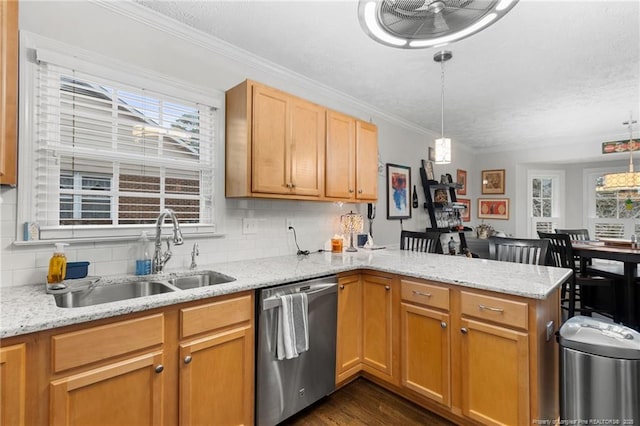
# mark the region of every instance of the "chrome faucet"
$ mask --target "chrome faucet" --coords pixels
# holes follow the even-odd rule
[[[171,218],[173,226],[173,241],[175,245],[182,245],[184,241],[182,235],[177,218],[174,211],[170,209],[166,209],[158,216],[156,223],[155,249],[152,264],[152,273],[161,273],[166,263],[168,262],[172,255],[171,249],[170,247],[171,239],[167,237],[167,251],[162,254],[162,247],[161,228],[164,223],[167,216]]]

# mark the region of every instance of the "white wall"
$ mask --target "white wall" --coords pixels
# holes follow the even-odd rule
[[[224,91],[249,77],[334,109],[375,123],[379,130],[379,149],[382,162],[406,165],[412,167],[412,181],[420,191],[418,151],[420,158],[426,158],[427,144],[431,144],[434,136],[349,97],[241,51],[228,50],[223,43],[217,42],[179,26],[169,32],[157,29],[155,19],[147,21],[145,16],[129,16],[111,2],[21,2],[20,30],[104,56],[145,68],[200,86]],[[174,256],[167,265],[167,271],[189,266],[191,246],[197,240],[200,246],[199,264],[296,253],[292,233],[286,231],[286,219],[293,219],[300,248],[317,251],[338,229],[339,215],[355,209],[366,216],[366,205],[272,200],[241,200],[220,198],[215,207],[221,212],[223,238],[188,239],[183,246],[174,248]],[[43,282],[52,248],[48,245],[18,246],[13,244],[16,233],[17,189],[2,187],[0,194],[1,266],[0,285],[5,286]],[[131,243],[109,243],[73,244],[67,248],[68,261],[87,260],[91,262],[90,275],[133,273],[135,245]],[[379,178],[379,199],[374,227],[376,244],[398,243],[400,226],[399,221],[386,221],[386,188],[384,172]],[[420,207],[404,225],[405,229],[423,229],[426,225],[426,216]],[[242,217],[258,218],[258,234],[242,235]],[[224,192],[224,170],[220,167],[215,175],[218,180],[217,190]],[[453,155],[463,157],[465,151],[455,151]],[[420,192],[420,204],[424,203],[424,195]],[[139,9],[130,3],[127,8]],[[436,169],[436,174],[448,172]]]

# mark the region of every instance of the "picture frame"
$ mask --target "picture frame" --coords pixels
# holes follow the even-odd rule
[[[457,198],[457,202],[465,205],[465,208],[460,210],[460,217],[463,222],[470,222],[471,220],[471,200],[469,199]]]
[[[433,162],[431,161],[427,161],[425,164],[425,169],[426,175],[428,180],[435,180],[435,176],[433,168]]]
[[[493,170],[482,170],[482,194],[505,194],[505,169],[495,169]]]
[[[387,181],[387,220],[399,220],[411,218],[411,168],[407,166],[386,163]]]
[[[463,188],[457,189],[456,190],[456,194],[459,195],[466,195],[467,193],[467,170],[457,169],[456,172],[456,183],[461,184]]]
[[[432,147],[428,147],[428,160],[432,162],[436,161],[435,160],[435,149]]]
[[[509,198],[478,198],[478,212],[477,217],[480,219],[486,219],[509,220]]]

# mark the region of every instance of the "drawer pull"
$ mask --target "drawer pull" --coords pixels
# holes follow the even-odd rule
[[[481,304],[477,305],[479,306],[480,310],[486,310],[499,313],[503,313],[504,311],[504,310],[500,308],[496,308],[488,306]]]
[[[466,328],[461,328],[461,332],[462,334],[466,334],[468,333],[468,329]]]
[[[340,285],[340,289],[344,289],[346,287],[344,285]]]
[[[192,357],[189,355],[187,355],[184,359],[184,363],[187,364],[188,364],[192,361]]]
[[[385,290],[389,291],[390,290],[390,286],[386,285],[385,286]]]
[[[155,371],[156,373],[160,373],[164,370],[164,366],[161,364],[155,367]]]
[[[443,321],[441,323],[441,328],[446,329],[447,327],[447,323]]]
[[[413,290],[413,294],[415,295],[428,297],[432,297],[432,294],[428,293],[424,293],[419,291]]]

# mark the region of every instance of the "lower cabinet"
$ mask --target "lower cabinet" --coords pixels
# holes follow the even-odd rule
[[[0,425],[25,425],[26,395],[26,345],[23,343],[13,345],[0,348]]]
[[[557,346],[552,333],[559,326],[558,293],[554,293],[544,300],[536,300],[472,289],[426,280],[366,272],[361,273],[362,299],[362,352],[360,372],[351,368],[349,378],[362,374],[383,386],[459,424],[525,425],[536,419],[556,419],[559,413]],[[358,338],[338,340],[338,362]],[[349,310],[344,299],[339,298],[340,310]],[[339,335],[345,335],[344,324],[339,321]],[[338,369],[337,384],[343,382]]]
[[[464,415],[485,424],[523,425],[531,423],[529,416],[529,350],[527,334],[506,328],[472,320],[462,319],[461,357],[462,391],[462,411]]]
[[[362,365],[362,341],[363,325],[362,309],[363,299],[361,275],[358,273],[339,277],[338,284],[338,309],[336,345],[336,383],[342,382],[356,375],[361,371]]]
[[[67,425],[150,425],[253,424],[254,395],[254,300],[252,292],[244,292],[120,317],[115,320],[102,320],[93,325],[84,324],[40,333],[38,350],[48,375],[39,380],[41,393],[49,396],[49,403],[41,399],[40,404],[48,405],[50,411],[34,422],[38,424]]]
[[[394,384],[399,384],[399,379],[397,347],[399,339],[397,315],[398,311],[398,300],[399,289],[392,277],[363,273],[362,278],[363,300],[363,370],[368,373]]]
[[[129,358],[57,380],[52,381],[50,387],[50,425],[112,425],[116,424],[155,425],[163,424],[163,352],[154,352]]]
[[[180,345],[179,402],[180,425],[253,425],[253,373],[254,367],[253,344],[254,340],[252,322],[253,300],[249,295],[241,297],[187,309],[181,311],[182,326],[181,335],[187,338]],[[190,339],[190,335],[197,335],[206,332],[204,337]]]

